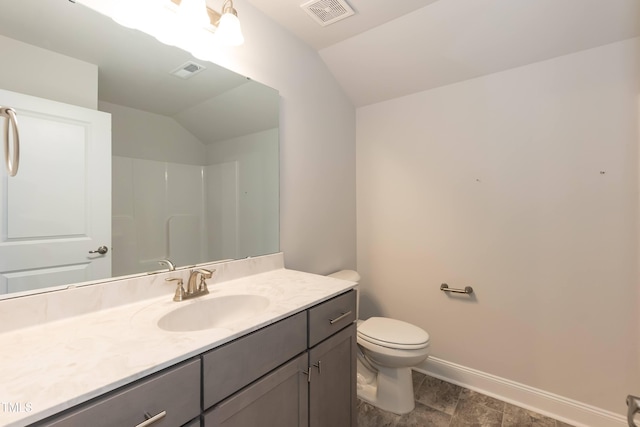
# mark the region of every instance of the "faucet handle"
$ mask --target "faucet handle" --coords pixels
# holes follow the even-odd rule
[[[216,270],[201,269],[197,269],[196,272],[200,273],[203,279],[207,279],[211,278],[213,274]]]
[[[200,274],[200,280],[198,286],[198,291],[204,293],[204,294],[208,293],[207,282],[206,284],[206,279],[210,279],[215,271],[216,270],[199,269],[195,271]]]
[[[166,278],[165,281],[169,282],[174,281],[178,281],[177,286],[175,294],[173,300],[177,302],[182,301],[184,297],[185,293],[185,291],[183,287],[183,282],[182,278]]]

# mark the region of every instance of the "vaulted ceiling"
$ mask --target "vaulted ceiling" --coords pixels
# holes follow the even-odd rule
[[[299,7],[306,0],[249,0],[250,3],[318,51],[328,67],[356,106],[361,106],[572,53],[640,35],[640,0],[400,0],[394,1],[372,0],[346,0],[356,14],[322,28]]]
[[[0,0],[0,35],[97,65],[99,71],[98,100],[173,118],[203,142],[208,144],[277,127],[279,122],[279,109],[277,91],[218,66],[198,60],[199,65],[207,64],[197,78],[184,80],[171,75],[172,71],[194,60],[191,54],[180,49],[161,44],[151,36],[121,26],[112,20],[74,2],[63,0]]]
[[[640,36],[640,0],[317,0],[321,5],[344,1],[355,11],[353,15],[327,26],[318,25],[301,7],[308,0],[235,0],[241,18],[243,6],[251,5],[316,50],[356,107],[374,103],[630,38]],[[177,49],[165,47],[170,55],[153,54],[159,47],[142,38],[135,43],[147,43],[135,51],[146,51],[145,58],[128,56],[118,47],[132,43],[128,33],[109,20],[91,16],[80,8],[64,0],[0,0],[4,7],[0,19],[0,33],[95,63],[101,70],[101,99],[172,116],[188,107],[246,82],[238,77],[223,80],[216,76],[215,83],[204,78],[194,79],[188,92],[168,72],[188,59],[189,55]],[[160,85],[167,90],[150,98],[140,94],[149,91],[148,85]],[[123,63],[134,64],[136,72],[120,76],[116,72]],[[206,0],[211,7],[218,9],[222,0]],[[100,37],[103,24],[112,37]],[[157,98],[166,93],[171,102]],[[221,87],[221,81],[231,85]],[[125,81],[135,83],[128,87]]]

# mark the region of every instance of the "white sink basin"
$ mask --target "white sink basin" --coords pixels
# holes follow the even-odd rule
[[[158,327],[167,331],[180,332],[197,331],[215,328],[225,328],[236,322],[246,319],[260,313],[266,309],[269,304],[269,298],[257,295],[228,295],[190,302],[162,316],[157,323]]]

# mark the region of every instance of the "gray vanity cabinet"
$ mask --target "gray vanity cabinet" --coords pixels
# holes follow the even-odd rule
[[[182,427],[200,427],[202,426],[201,421],[199,416],[198,418],[193,420]],[[150,427],[152,427],[151,425]]]
[[[298,314],[217,349],[203,356],[204,388],[204,404],[218,401],[242,384],[249,384],[239,392],[217,403],[205,414],[203,427],[356,427],[356,354],[355,291],[350,291]],[[277,369],[258,379],[258,373],[268,372],[273,366],[287,360],[288,355],[298,350],[299,355]],[[264,366],[268,360],[269,369],[255,367]]]
[[[351,325],[309,350],[309,359],[312,372],[312,376],[309,385],[309,427],[357,426],[356,395],[356,324]]]
[[[357,426],[356,399],[356,323],[356,294],[353,290],[308,310],[309,330],[309,364],[310,370],[309,393],[309,427]]]
[[[204,353],[197,357],[155,374],[37,423],[32,426],[73,427],[80,426],[103,427],[132,427],[140,425],[157,427],[356,427],[356,293],[352,290]]]
[[[90,401],[62,414],[35,424],[39,426],[64,427],[76,427],[81,426],[102,427],[152,425],[156,427],[171,427],[182,426],[200,415],[200,359],[195,359],[176,366],[117,390],[110,394],[98,398],[94,401]],[[151,419],[158,420],[151,423]]]
[[[203,355],[203,406],[205,410],[204,427],[246,427],[250,426],[271,427],[306,427],[308,418],[308,389],[306,376],[302,374],[307,368],[307,312],[301,312],[209,352]]]
[[[274,324],[261,329],[206,353],[202,355],[203,367],[203,408],[206,410],[306,350],[307,330],[306,313],[302,312],[289,317]]]
[[[356,290],[351,290],[327,301],[312,307],[307,311],[309,328],[308,339],[308,347],[311,348],[325,339],[353,323],[356,319]]]
[[[268,375],[217,405],[204,416],[204,427],[248,427],[252,426],[261,427],[308,427],[308,385],[306,376],[301,374],[307,369],[307,356],[305,352]]]

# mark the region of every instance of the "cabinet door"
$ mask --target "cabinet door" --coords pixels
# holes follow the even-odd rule
[[[309,352],[309,369],[311,375],[309,397],[309,427],[353,427],[357,426],[356,409],[356,324],[351,325],[312,348]]]
[[[296,358],[212,408],[204,417],[204,427],[247,427],[251,426],[270,427],[308,427],[308,386],[307,377],[304,373],[307,367],[307,354],[303,353]]]
[[[202,424],[201,423],[200,417],[199,417],[184,425],[183,427],[201,427]]]
[[[203,406],[205,410],[246,386],[306,350],[306,335],[307,331],[306,314],[302,312],[259,330],[213,350],[203,355]]]

